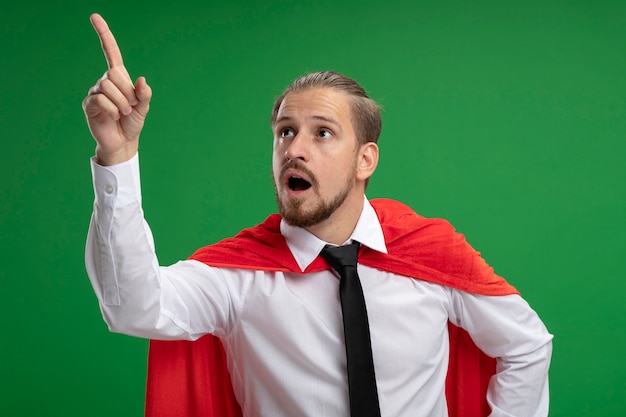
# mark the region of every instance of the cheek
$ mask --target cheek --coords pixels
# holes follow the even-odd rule
[[[279,138],[274,138],[272,146],[272,150],[273,158],[281,157],[281,158],[285,155],[286,149],[286,145],[283,139]]]
[[[272,171],[275,178],[279,175],[283,162],[283,157],[280,155],[275,151],[273,154],[272,159]]]

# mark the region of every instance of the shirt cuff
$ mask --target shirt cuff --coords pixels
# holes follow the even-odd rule
[[[95,199],[97,205],[105,205],[113,203],[116,207],[122,207],[134,202],[141,202],[141,194],[139,164],[138,152],[129,160],[119,164],[108,166],[103,166],[98,164],[95,157],[91,157],[91,166]]]

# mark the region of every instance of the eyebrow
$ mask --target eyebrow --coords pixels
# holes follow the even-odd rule
[[[339,126],[339,123],[334,119],[330,117],[319,115],[315,115],[310,117],[313,119],[322,121]],[[276,125],[285,121],[289,121],[293,120],[293,118],[289,116],[283,116],[275,120],[274,125]]]

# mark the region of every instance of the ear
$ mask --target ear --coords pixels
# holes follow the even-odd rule
[[[358,153],[356,177],[359,180],[364,181],[368,179],[374,172],[377,166],[378,162],[379,152],[377,144],[373,142],[367,142],[361,146]]]

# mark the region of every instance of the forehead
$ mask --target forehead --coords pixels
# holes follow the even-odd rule
[[[342,124],[351,123],[351,102],[350,98],[346,93],[330,88],[311,88],[301,91],[288,93],[281,103],[277,113],[277,122],[286,119],[315,119],[317,118],[334,120]]]

